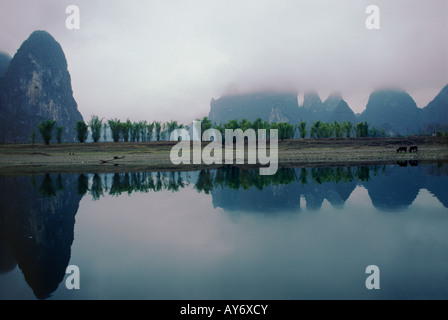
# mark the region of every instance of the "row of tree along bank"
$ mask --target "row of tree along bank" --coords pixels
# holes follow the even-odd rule
[[[226,129],[234,130],[239,129],[243,130],[252,129],[258,134],[258,129],[265,129],[269,138],[269,130],[273,129],[277,129],[279,139],[307,138],[321,138],[364,137],[386,137],[387,135],[384,129],[369,126],[367,122],[352,123],[345,121],[341,123],[335,122],[330,123],[319,121],[315,121],[308,130],[306,121],[302,121],[297,125],[293,125],[286,122],[270,123],[259,118],[252,122],[246,119],[239,120],[230,120],[225,123],[215,123],[205,117],[201,120],[201,127],[202,133],[206,130],[212,128],[217,129],[224,135]],[[151,122],[145,121],[131,122],[129,119],[123,122],[117,118],[107,120],[101,119],[96,115],[92,115],[88,122],[80,121],[76,122],[76,139],[81,143],[88,142],[89,135],[93,142],[121,141],[126,142],[165,141],[170,140],[170,135],[172,131],[183,128],[189,130],[189,126],[181,124],[174,120],[166,122],[156,121]],[[50,144],[54,134],[58,143],[61,143],[64,126],[56,126],[56,121],[52,120],[46,120],[38,125],[38,130],[45,144]],[[36,135],[34,130],[30,137],[31,143],[34,144],[36,140]],[[448,135],[448,133],[437,132],[437,136]]]

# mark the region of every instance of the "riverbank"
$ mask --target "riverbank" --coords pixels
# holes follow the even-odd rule
[[[217,168],[223,165],[174,165],[170,160],[170,151],[177,142],[161,141],[159,142],[144,142],[128,143],[124,142],[56,144],[45,145],[41,144],[0,144],[0,175],[36,174],[43,173],[73,173],[147,171],[161,171],[172,170],[181,171]],[[278,167],[305,167],[382,164],[412,161],[417,162],[448,162],[448,137],[407,137],[405,138],[333,138],[281,140],[278,144]],[[418,152],[397,153],[396,149],[401,146],[411,146],[418,146]],[[258,167],[253,165],[237,165],[241,167]]]

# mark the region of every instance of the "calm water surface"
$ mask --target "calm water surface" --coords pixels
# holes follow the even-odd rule
[[[0,177],[0,299],[433,299],[448,299],[448,166],[440,164],[407,164],[383,166],[281,169],[275,176],[259,177],[258,170],[246,171],[233,168],[196,172],[146,172],[134,173]],[[367,290],[365,269],[370,265],[377,265],[380,271],[380,289]],[[80,290],[67,290],[67,265],[77,265],[80,271]]]

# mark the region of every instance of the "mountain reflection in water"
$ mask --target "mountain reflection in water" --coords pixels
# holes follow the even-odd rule
[[[412,204],[420,189],[427,189],[446,207],[448,207],[448,192],[447,186],[448,167],[439,167],[435,165],[415,166],[380,165],[382,166],[371,166],[316,168],[281,168],[273,176],[260,176],[258,170],[246,170],[234,167],[194,172],[142,172],[82,175],[78,176],[78,192],[83,195],[89,194],[95,201],[106,195],[116,196],[124,193],[131,194],[135,192],[156,192],[164,190],[175,192],[192,184],[196,190],[212,196],[213,204],[226,210],[243,210],[271,212],[282,210],[300,210],[300,197],[305,198],[307,210],[319,210],[324,200],[328,200],[332,206],[341,208],[357,186],[362,186],[366,188],[373,204],[378,210],[391,211],[404,208]]]
[[[36,177],[32,176],[6,177],[0,178],[0,254],[1,260],[0,273],[11,271],[17,264],[22,271],[27,282],[37,298],[42,299],[49,297],[63,279],[65,275],[65,271],[70,259],[71,248],[74,237],[75,216],[77,212],[82,195],[78,194],[74,189],[76,177],[72,175],[56,176],[45,175]]]
[[[281,212],[299,213],[303,208],[300,202],[305,200],[307,210],[320,210],[325,199],[335,208],[342,209],[353,191],[360,185],[366,189],[374,207],[382,212],[391,212],[410,207],[421,189],[427,189],[446,209],[448,205],[448,167],[440,164],[416,165],[399,165],[317,168],[281,168],[274,176],[260,176],[258,170],[245,170],[230,166],[220,169],[186,172],[138,172],[103,174],[50,174],[30,176],[0,176],[0,275],[8,273],[18,266],[36,297],[42,299],[50,297],[64,279],[66,268],[69,264],[74,236],[75,217],[82,197],[90,197],[94,201],[101,201],[102,197],[126,194],[168,191],[176,192],[191,186],[200,193],[212,196],[213,206],[228,211],[253,212],[274,215]]]

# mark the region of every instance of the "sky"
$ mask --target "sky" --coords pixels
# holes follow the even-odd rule
[[[448,1],[444,0],[166,0],[0,0],[0,50],[12,56],[34,30],[46,30],[60,43],[65,53],[72,81],[73,95],[86,122],[93,113],[104,119],[178,121],[185,124],[208,115],[211,98],[217,99],[224,95],[268,90],[297,92],[300,102],[304,91],[316,90],[324,101],[331,92],[339,92],[356,114],[363,111],[373,90],[391,86],[406,90],[421,108],[427,105],[448,82]],[[79,29],[68,29],[65,22],[70,15],[65,10],[70,4],[79,7]],[[366,12],[368,5],[375,5],[379,11],[379,29],[367,29],[366,20],[371,23],[372,11]]]

